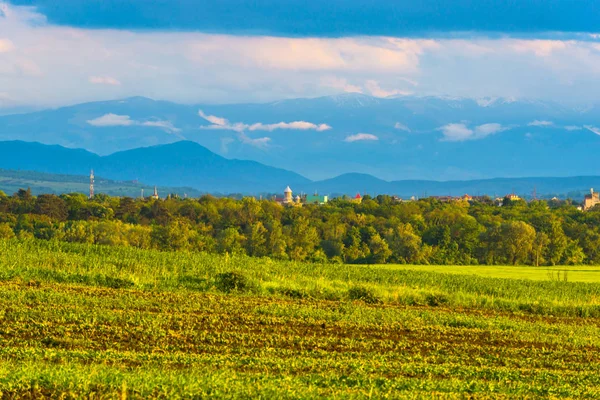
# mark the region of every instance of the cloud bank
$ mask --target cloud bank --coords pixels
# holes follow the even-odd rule
[[[116,86],[122,85],[120,81],[112,77],[104,76],[92,76],[89,78],[89,82],[93,84],[100,84]]]
[[[96,118],[85,121],[90,125],[96,127],[114,127],[135,126],[156,127],[168,133],[177,134],[182,130],[173,125],[173,123],[169,121],[159,120],[140,121],[132,120],[130,116],[126,115],[120,115],[109,113]],[[183,138],[180,134],[179,137]]]
[[[359,133],[357,134],[348,136],[343,140],[346,142],[353,143],[351,142],[364,141],[378,141],[379,139],[376,135],[365,133]]]
[[[265,131],[272,132],[276,130],[302,130],[300,131],[312,130],[320,132],[326,131],[331,129],[331,126],[322,123],[318,124],[304,121],[282,122],[272,124],[258,123],[248,124],[240,122],[232,123],[224,118],[211,115],[208,115],[201,110],[198,111],[199,116],[212,124],[210,125],[201,127],[201,129],[210,130],[230,130],[238,132],[249,131]]]
[[[88,121],[87,122],[91,126],[102,127],[127,126],[129,126],[136,124],[135,121],[131,120],[130,116],[126,115],[118,115],[110,113]]]
[[[477,126],[472,129],[468,127],[465,123],[451,123],[438,128],[443,134],[442,141],[456,142],[481,139],[508,129],[500,124],[496,123],[488,123]]]
[[[554,125],[555,124],[551,121],[541,120],[535,120],[529,123],[528,122],[528,126],[541,127],[549,127]]]
[[[406,37],[391,35],[368,36],[302,37],[212,34],[181,30],[173,31],[98,29],[55,25],[33,7],[18,7],[0,0],[0,88],[15,104],[40,107],[57,106],[95,100],[105,100],[139,95],[190,104],[269,101],[285,98],[326,96],[343,92],[363,93],[379,97],[413,95],[446,95],[472,97],[536,98],[561,100],[573,98],[572,93],[577,93],[577,101],[595,101],[600,88],[600,37],[592,34],[574,34],[562,39],[518,38],[502,35],[496,37],[480,34],[439,36],[433,38]]]
[[[399,122],[396,122],[396,124],[394,126],[395,129],[401,130],[409,132],[411,132],[411,130],[405,125]]]

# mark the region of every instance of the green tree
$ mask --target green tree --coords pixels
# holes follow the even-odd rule
[[[56,195],[43,194],[38,196],[35,202],[34,211],[36,214],[45,215],[53,219],[60,221],[65,221],[68,216],[68,209],[65,201]]]
[[[544,255],[546,252],[546,248],[550,241],[547,235],[543,232],[537,232],[532,246],[533,254],[533,263],[535,266],[539,266],[545,262]]]
[[[389,248],[387,243],[377,232],[370,237],[369,242],[370,257],[369,258],[371,263],[380,264],[385,263],[392,253]]]
[[[315,248],[319,243],[319,237],[316,229],[309,224],[309,220],[305,217],[301,216],[293,220],[292,224],[290,226],[286,226],[284,230],[287,234],[288,244],[288,254],[292,260],[304,260],[311,256]]]
[[[246,237],[245,246],[247,254],[253,256],[262,257],[268,255],[268,251],[266,246],[267,242],[267,230],[264,226],[261,221],[256,221],[247,227]]]
[[[505,256],[509,263],[513,265],[524,263],[529,260],[532,251],[533,245],[536,235],[535,229],[528,224],[522,221],[510,221],[502,224],[500,228],[502,240],[502,249]]]
[[[386,239],[392,253],[392,261],[400,263],[415,263],[420,261],[421,243],[421,237],[416,234],[411,224],[405,224],[401,223],[388,230],[386,235]]]
[[[217,248],[219,253],[242,254],[244,253],[244,246],[243,248],[244,237],[240,233],[237,228],[230,227],[224,230],[219,233],[217,240]]]

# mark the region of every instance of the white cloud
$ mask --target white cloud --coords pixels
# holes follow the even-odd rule
[[[6,53],[15,49],[13,42],[7,39],[0,39],[0,53]]]
[[[259,66],[270,70],[315,71],[358,71],[363,70],[376,71],[403,72],[408,73],[416,71],[420,56],[428,49],[436,47],[436,41],[421,39],[401,39],[384,37],[374,38],[295,38],[251,36],[203,35],[199,40],[191,41],[189,45],[189,58],[204,66],[214,65],[216,60],[226,65],[241,64],[248,68]]]
[[[568,131],[578,131],[583,129],[583,128],[579,126],[575,126],[571,125],[572,126],[565,126],[564,128]]]
[[[359,86],[349,83],[347,79],[340,78],[333,76],[335,77],[325,77],[321,79],[321,85],[325,87],[330,87],[342,91],[346,93],[363,93],[363,89]]]
[[[532,53],[538,57],[549,57],[554,52],[566,49],[570,42],[555,40],[512,40],[512,49],[518,52]]]
[[[379,139],[378,137],[372,134],[364,133],[359,133],[357,134],[348,136],[343,140],[346,142],[367,141],[378,141]]]
[[[502,131],[508,129],[497,123],[488,123],[486,124],[480,125],[475,128],[475,137],[478,138],[483,138],[496,133],[502,132]]]
[[[318,124],[304,121],[282,122],[271,124],[260,123],[248,124],[239,122],[231,123],[225,118],[205,114],[201,109],[198,113],[203,119],[211,123],[211,125],[205,126],[201,126],[200,129],[209,130],[229,130],[238,132],[251,131],[267,131],[271,132],[277,130],[314,130],[320,132],[330,130],[331,126],[322,123]]]
[[[130,116],[126,115],[118,115],[110,113],[97,118],[87,121],[88,124],[93,126],[100,127],[125,126],[130,126],[135,124],[135,121],[131,120]]]
[[[89,78],[89,82],[93,84],[99,84],[115,86],[120,86],[121,82],[115,78],[107,76],[92,76]]]
[[[444,136],[444,140],[449,141],[461,141],[471,139],[474,133],[473,130],[469,129],[465,124],[461,123],[451,123],[437,129],[441,130]]]
[[[551,121],[543,120],[535,120],[527,124],[528,126],[543,127],[547,127],[552,126],[555,124]]]
[[[239,133],[247,130],[249,126],[245,124],[237,123],[235,124],[229,124],[223,125],[213,124],[205,126],[200,126],[201,131],[202,130],[219,130],[234,131]]]
[[[473,129],[469,128],[465,123],[450,123],[437,129],[443,132],[443,141],[461,141],[482,139],[486,137],[503,131],[509,129],[497,123],[488,123],[477,126]]]
[[[110,113],[94,119],[86,121],[89,125],[97,127],[106,127],[129,126],[138,126],[153,127],[161,129],[168,133],[175,134],[182,138],[184,137],[179,134],[182,130],[174,126],[172,122],[161,120],[156,120],[140,121],[132,120],[130,116],[126,115],[118,115]]]
[[[595,101],[600,90],[600,54],[598,43],[586,39],[574,41],[474,37],[457,39],[451,38],[431,40],[381,37],[305,38],[230,35],[193,32],[136,31],[111,29],[89,29],[52,25],[35,8],[14,6],[0,0],[4,17],[0,17],[0,89],[12,94],[16,103],[38,107],[66,105],[87,101],[111,99],[115,95],[104,86],[114,84],[110,77],[123,83],[119,88],[119,97],[140,95],[191,104],[212,103],[259,102],[301,97],[314,97],[345,92],[361,92],[383,97],[396,94],[440,95],[480,97],[564,99],[575,93],[582,102]],[[81,82],[98,82],[81,91]]]
[[[600,135],[600,128],[594,127],[596,126],[586,125],[585,128],[586,129],[598,135]]]
[[[262,149],[269,147],[270,141],[271,143],[271,138],[269,137],[255,138],[255,139],[248,137],[245,133],[241,132],[239,136],[241,142],[259,148],[264,148]]]
[[[174,126],[172,122],[168,121],[161,120],[157,120],[155,121],[147,121],[139,123],[140,125],[150,127],[155,127],[160,128],[168,132],[173,133],[178,133],[182,130]]]
[[[206,114],[201,110],[198,111],[199,116],[215,125],[221,126],[225,126],[229,125],[229,123],[227,119]]]
[[[324,124],[315,124],[310,122],[302,121],[295,121],[290,123],[282,122],[274,124],[270,124],[256,123],[249,126],[247,130],[253,131],[260,130],[269,131],[273,131],[278,129],[299,130],[315,130],[320,132],[330,130],[331,126]]]
[[[411,130],[405,125],[397,121],[394,127],[396,129],[402,130],[404,131],[411,132]]]
[[[410,95],[414,93],[411,91],[397,89],[387,90],[381,88],[378,82],[374,80],[368,80],[365,84],[366,89],[369,91],[372,96],[379,97],[388,97],[396,95]]]

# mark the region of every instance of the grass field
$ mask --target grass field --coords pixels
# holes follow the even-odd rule
[[[242,257],[176,253],[46,242],[0,241],[0,397],[177,398],[202,397],[235,398],[516,398],[531,397],[599,398],[600,390],[600,284],[549,279],[511,279],[480,276],[466,268],[462,274],[444,273],[456,267],[391,267],[378,267],[290,263]],[[520,277],[535,273],[506,267],[499,273]]]
[[[454,274],[469,275],[497,278],[523,279],[534,280],[565,280],[575,282],[581,282],[600,283],[600,266],[553,266],[549,267],[507,266],[444,266],[436,265],[432,266],[404,265],[391,265],[378,265],[377,268],[393,270],[408,270],[434,272]]]

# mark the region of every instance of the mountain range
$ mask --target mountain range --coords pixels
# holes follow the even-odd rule
[[[147,185],[175,188],[189,187],[196,191],[186,193],[247,194],[266,194],[281,193],[288,184],[295,192],[314,193],[333,195],[353,195],[357,193],[398,195],[404,198],[437,195],[448,195],[457,196],[465,194],[499,196],[513,192],[528,197],[535,189],[538,195],[548,197],[555,196],[579,199],[590,188],[600,188],[600,176],[516,178],[500,178],[480,180],[445,181],[411,180],[387,181],[366,174],[350,173],[326,180],[312,181],[294,172],[264,165],[257,162],[223,158],[195,142],[184,141],[129,150],[103,156],[81,149],[69,149],[61,146],[19,141],[0,142],[0,170],[38,171],[49,174],[63,174],[85,176],[93,168],[98,177],[124,182],[142,182]],[[98,184],[97,191],[103,192],[102,184]],[[0,179],[0,190],[6,190],[3,186]]]
[[[128,150],[183,141],[195,142],[205,147],[198,155],[220,160],[219,156],[234,160],[245,159],[300,174],[316,182],[350,172],[374,175],[387,181],[410,180],[464,180],[531,176],[554,177],[595,175],[600,145],[600,109],[597,104],[569,105],[533,100],[493,98],[480,99],[408,96],[379,98],[350,93],[341,95],[308,99],[295,99],[261,104],[185,105],[139,97],[83,104],[29,113],[0,116],[0,140],[9,141],[16,140],[83,149],[109,158],[116,166],[121,157],[135,157],[136,153],[120,153]],[[237,174],[246,172],[249,183],[252,168],[259,168],[257,164],[248,164],[242,171],[229,169],[227,179],[236,179]],[[222,189],[231,187],[215,181],[213,187]],[[297,176],[286,180],[301,183],[304,178]],[[162,160],[154,160],[160,173]],[[266,189],[270,183],[261,181]]]

